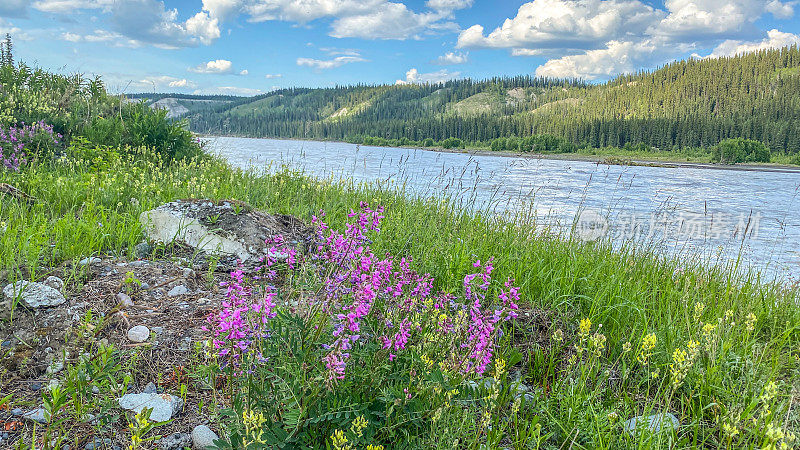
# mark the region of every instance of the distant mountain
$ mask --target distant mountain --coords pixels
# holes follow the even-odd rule
[[[417,141],[429,138],[438,141],[450,137],[476,142],[486,142],[498,137],[550,134],[562,137],[576,144],[586,144],[595,147],[643,143],[662,149],[712,146],[724,139],[739,137],[762,141],[774,151],[800,152],[800,48],[793,46],[725,58],[678,61],[653,71],[621,76],[602,84],[594,85],[575,80],[556,80],[524,76],[476,81],[467,79],[429,85],[362,85],[315,89],[284,89],[254,97],[229,100],[211,107],[193,109],[185,105],[192,130],[205,133],[319,139],[350,139],[357,136],[372,136],[396,139],[405,137]]]
[[[152,107],[167,110],[167,116],[171,118],[179,118],[190,114],[194,114],[214,110],[218,107],[242,99],[242,97],[221,95],[194,95],[167,93],[157,93],[151,94],[143,93],[126,95],[127,101],[143,101]]]

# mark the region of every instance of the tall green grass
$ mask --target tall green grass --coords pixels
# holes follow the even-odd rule
[[[544,311],[554,320],[551,326],[523,331],[552,343],[551,332],[560,328],[570,342],[577,342],[579,320],[587,317],[606,338],[602,361],[585,362],[590,377],[554,377],[550,366],[572,371],[567,355],[575,354],[571,345],[554,353],[552,344],[538,344],[526,349],[527,382],[543,387],[534,409],[554,448],[571,445],[607,448],[631,446],[725,446],[722,425],[733,420],[743,435],[758,411],[752,406],[772,380],[779,386],[773,411],[782,427],[796,430],[799,423],[794,404],[800,383],[800,311],[797,288],[762,282],[756,275],[736,274],[729,268],[679,262],[642,250],[620,249],[537,233],[524,216],[502,219],[462,209],[449,199],[409,198],[400,188],[315,179],[287,170],[264,174],[236,169],[209,156],[169,163],[151,149],[135,148],[120,153],[97,148],[94,158],[65,158],[39,164],[19,173],[0,171],[0,182],[10,183],[39,199],[31,206],[6,196],[0,197],[0,267],[7,271],[7,279],[44,277],[51,266],[97,253],[133,257],[133,247],[144,238],[138,214],[168,201],[184,198],[239,199],[272,213],[292,214],[306,220],[323,209],[331,226],[341,226],[360,200],[386,206],[386,219],[372,249],[413,257],[415,269],[433,274],[438,289],[457,291],[475,259],[495,258],[496,278],[514,277],[526,307]],[[684,424],[675,442],[663,437],[635,445],[609,423],[610,411],[624,418],[649,411],[672,411]],[[674,350],[687,348],[689,340],[702,340],[703,324],[719,324],[718,352],[698,363],[689,381],[673,391],[667,388]],[[620,361],[636,352],[645,334],[655,333],[658,343],[647,367],[658,370],[660,383],[616,382],[612,372],[621,370]],[[436,431],[449,438],[469,431],[467,423]],[[762,434],[747,443],[767,439]]]

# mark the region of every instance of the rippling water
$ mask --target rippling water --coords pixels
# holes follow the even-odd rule
[[[422,150],[361,146],[343,143],[216,137],[209,139],[210,148],[236,166],[275,170],[284,164],[301,169],[311,176],[326,177],[331,175],[356,180],[400,183],[410,195],[448,196],[463,206],[498,214],[510,214],[523,211],[534,216],[537,224],[586,239],[611,239],[613,243],[633,242],[684,257],[696,257],[724,263],[740,259],[742,265],[788,281],[800,278],[800,175],[792,173],[691,168],[671,168],[603,165],[590,162],[447,153]]]

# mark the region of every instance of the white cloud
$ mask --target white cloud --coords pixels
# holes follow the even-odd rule
[[[33,2],[33,7],[38,10],[43,12],[59,14],[66,14],[73,13],[78,10],[85,9],[107,9],[113,2],[113,0],[38,0]]]
[[[14,35],[14,38],[19,38],[19,33],[21,33],[21,29],[17,27],[13,26],[13,24],[7,21],[0,17],[0,34],[4,35],[7,33]]]
[[[794,14],[794,7],[793,7],[796,2],[788,2],[784,3],[778,0],[770,0],[766,5],[766,10],[770,13],[775,17],[781,19],[786,19],[791,18]]]
[[[621,73],[633,72],[657,50],[656,46],[650,41],[638,42],[640,43],[617,41],[610,41],[605,49],[590,50],[582,54],[565,56],[547,61],[544,65],[538,67],[534,73],[538,76],[561,78],[582,78],[591,80],[601,77],[608,77]]]
[[[792,45],[800,45],[800,35],[780,31],[775,28],[767,32],[767,37],[760,41],[748,42],[737,40],[727,40],[716,47],[708,57],[713,58],[717,57],[732,56],[745,53],[775,48],[779,48]]]
[[[651,30],[652,34],[695,40],[724,37],[733,33],[740,33],[745,26],[753,23],[767,12],[778,18],[787,18],[793,15],[792,2],[783,2],[776,0],[666,0],[664,5],[669,14]]]
[[[243,76],[247,76],[249,73],[250,72],[246,69],[244,69],[239,72],[239,75]]]
[[[164,75],[160,76],[154,76],[146,77],[138,81],[132,82],[131,85],[140,89],[148,89],[154,91],[164,90],[169,88],[188,89],[197,87],[196,83],[193,82],[184,78],[182,79]]]
[[[69,42],[78,43],[82,42],[93,43],[107,43],[114,47],[118,47],[137,48],[142,46],[142,43],[128,38],[119,33],[112,32],[104,30],[98,29],[91,34],[82,35],[80,34],[68,32],[62,33],[61,39]]]
[[[426,6],[432,9],[440,11],[451,11],[468,8],[472,6],[474,0],[429,0],[426,2]]]
[[[241,12],[242,2],[241,0],[203,0],[203,10],[208,12],[211,17],[223,21],[227,19],[231,16],[240,12]]]
[[[216,17],[212,19],[206,12],[199,12],[185,22],[185,28],[187,33],[196,37],[205,45],[210,45],[214,41],[220,37],[219,21]]]
[[[189,72],[208,74],[222,74],[231,72],[233,68],[233,65],[231,61],[222,59],[218,59],[203,63],[195,67],[188,68]]]
[[[401,40],[411,38],[419,38],[420,34],[440,19],[440,15],[436,13],[416,13],[408,9],[405,4],[385,2],[367,13],[339,18],[333,22],[330,35],[339,38],[351,37],[366,39],[396,39]]]
[[[444,69],[435,72],[427,73],[420,73],[415,67],[406,72],[406,76],[405,80],[398,79],[395,84],[434,84],[457,78],[460,76],[460,72],[449,72]]]
[[[367,61],[359,56],[340,56],[329,60],[323,60],[308,58],[298,58],[296,62],[298,66],[303,66],[312,67],[316,69],[330,69],[340,67],[346,64]]]
[[[441,65],[453,65],[466,63],[468,60],[468,55],[465,53],[461,53],[449,52],[444,55],[440,56],[436,59],[435,63]]]
[[[232,86],[221,86],[217,87],[208,89],[201,89],[194,91],[194,94],[203,94],[207,95],[214,94],[230,95],[247,96],[251,96],[258,95],[264,93],[264,91],[260,89],[248,88]]]
[[[458,38],[457,48],[508,48],[536,50],[541,49],[592,49],[612,40],[620,40],[632,35],[641,35],[666,14],[636,0],[591,0],[587,1],[565,0],[535,0],[521,5],[514,19],[506,19],[502,25],[484,37],[484,28],[480,25],[475,25],[461,32]]]
[[[266,74],[265,77],[267,79],[273,79],[280,78],[284,75],[280,74]]]
[[[27,17],[28,10],[27,9],[31,0],[3,0],[0,3],[0,17]]]

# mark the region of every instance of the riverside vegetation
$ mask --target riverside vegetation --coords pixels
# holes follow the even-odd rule
[[[647,252],[537,234],[523,215],[508,220],[463,211],[453,199],[413,198],[390,186],[317,179],[286,169],[267,174],[238,170],[202,152],[202,146],[177,123],[158,113],[107,95],[100,82],[7,65],[0,70],[4,167],[0,179],[35,198],[0,196],[0,260],[4,281],[40,280],[57,271],[66,279],[65,292],[77,292],[102,277],[77,261],[94,256],[121,262],[135,259],[144,234],[139,214],[167,202],[184,198],[239,200],[264,211],[294,215],[310,224],[310,245],[297,249],[281,236],[269,236],[270,253],[258,272],[217,273],[211,263],[206,269],[207,290],[221,289],[220,301],[209,305],[201,335],[179,368],[152,358],[153,339],[133,345],[98,340],[98,332],[125,334],[123,324],[91,309],[77,321],[79,353],[64,358],[64,368],[42,374],[45,386],[34,393],[13,383],[29,349],[48,337],[40,334],[24,341],[8,333],[16,322],[43,315],[14,301],[10,317],[0,322],[0,417],[2,444],[13,448],[148,448],[164,445],[160,430],[173,430],[186,417],[206,417],[222,448],[319,448],[342,449],[417,448],[795,448],[800,430],[800,311],[797,287],[767,283],[756,274],[660,258]],[[168,424],[149,421],[147,409],[136,415],[120,410],[117,398],[148,381],[187,404]],[[139,294],[142,282],[131,275],[120,281],[122,293]],[[23,419],[13,412],[42,406],[40,422]],[[146,258],[169,260],[172,248],[161,246]]]

